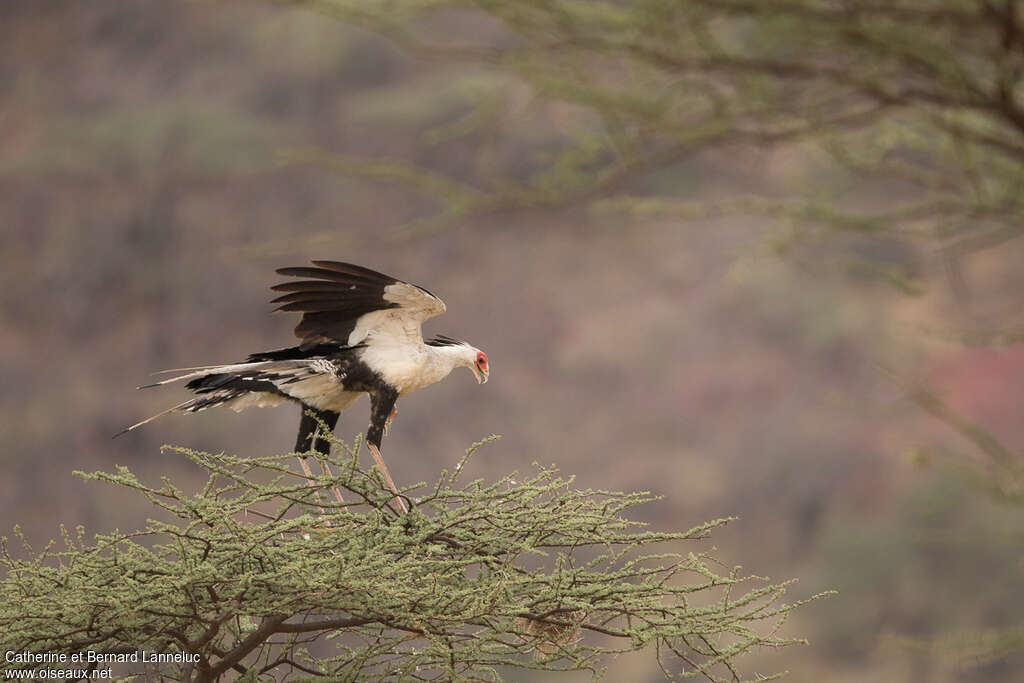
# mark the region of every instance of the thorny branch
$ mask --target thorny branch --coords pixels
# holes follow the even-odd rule
[[[573,490],[570,480],[544,468],[518,484],[510,476],[496,482],[458,482],[466,457],[421,496],[405,490],[413,508],[404,516],[387,505],[392,495],[373,472],[359,468],[355,451],[337,441],[336,474],[299,487],[284,461],[291,457],[246,459],[177,449],[208,472],[207,485],[189,495],[165,480],[158,488],[141,482],[127,469],[85,476],[139,492],[165,511],[166,521],[151,520],[144,531],[85,539],[83,530],[64,535],[65,549],[16,558],[4,540],[0,560],[8,572],[0,586],[0,649],[73,653],[84,648],[113,655],[144,651],[195,654],[196,662],[160,665],[159,678],[211,682],[230,672],[251,675],[296,671],[311,675],[419,680],[440,674],[468,680],[495,679],[494,667],[598,671],[605,656],[658,644],[658,656],[676,658],[670,668],[716,680],[741,680],[738,657],[758,647],[780,647],[800,641],[778,635],[781,622],[796,605],[781,602],[790,583],[772,584],[733,572],[720,577],[691,545],[730,520],[713,521],[681,533],[650,532],[624,515],[631,507],[655,500],[650,495]],[[336,486],[350,503],[318,513],[317,496]],[[305,649],[314,642],[329,653],[315,658]],[[697,609],[690,602],[697,595],[708,595]]]

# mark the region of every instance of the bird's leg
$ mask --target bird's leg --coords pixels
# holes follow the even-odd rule
[[[341,507],[342,509],[347,510],[342,496],[339,489],[336,487],[332,487],[332,492],[337,502]],[[322,460],[321,462],[324,473],[328,478],[333,478],[333,473],[326,460]]]
[[[398,503],[403,513],[408,513],[408,509],[398,490],[380,453],[379,449],[374,443],[370,442],[368,447],[377,465],[381,471],[388,486],[395,495],[395,499]]]
[[[408,509],[384,462],[379,449],[386,423],[394,414],[394,409],[398,396],[397,391],[391,388],[382,388],[371,392],[371,420],[367,435],[367,441],[368,447],[389,488],[395,495],[395,499],[398,503],[403,513],[407,513]]]
[[[306,453],[310,448],[313,437],[318,426],[316,419],[307,413],[303,405],[303,409],[295,447],[295,453]],[[315,486],[315,481],[311,470],[306,460],[306,456],[300,455],[298,457],[300,466],[304,474],[308,484],[311,488]],[[321,515],[325,514],[324,509],[318,504],[317,506]],[[316,492],[316,497],[319,503],[319,492]]]
[[[328,428],[333,432],[339,418],[340,414],[334,411],[321,411],[319,415]],[[329,440],[321,436],[317,436],[314,441],[313,450],[328,456],[331,448]],[[344,504],[343,498],[338,487],[332,487],[332,492],[337,502],[343,509],[347,509]],[[321,461],[322,468],[325,475],[329,478],[333,478],[333,474],[326,458]]]
[[[314,484],[313,475],[311,470],[304,456],[299,456],[298,460],[302,470],[308,483],[312,486]]]
[[[312,450],[326,455],[329,451],[329,444],[326,439],[315,436],[320,426],[318,418],[324,421],[331,430],[337,424],[339,413],[332,411],[311,409],[313,414],[309,414],[304,409],[301,419],[295,449],[296,453],[302,453]],[[315,480],[305,456],[299,456],[300,465],[310,487],[315,486]],[[343,500],[339,491],[334,487],[334,495],[339,504],[343,504]],[[324,471],[328,476],[332,476],[326,463],[323,463]],[[323,515],[325,510],[318,506]],[[316,495],[319,501],[319,494]]]

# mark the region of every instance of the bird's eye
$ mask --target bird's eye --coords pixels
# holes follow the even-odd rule
[[[485,366],[487,365],[487,357],[483,352],[479,352],[476,361],[478,365]]]

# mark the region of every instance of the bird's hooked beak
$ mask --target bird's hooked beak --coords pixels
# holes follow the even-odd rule
[[[489,377],[489,368],[486,366],[481,367],[480,363],[474,363],[471,367],[477,380],[478,384],[486,383]]]

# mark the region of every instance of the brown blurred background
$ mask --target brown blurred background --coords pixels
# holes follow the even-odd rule
[[[0,350],[0,534],[19,523],[37,547],[59,534],[58,525],[84,525],[90,533],[139,527],[151,512],[145,502],[71,474],[124,464],[149,481],[165,475],[184,487],[197,484],[199,471],[158,447],[164,443],[262,456],[290,449],[299,417],[293,407],[168,417],[112,442],[117,430],[183,399],[180,387],[136,392],[155,370],[237,360],[252,352],[293,344],[293,317],[269,314],[273,268],[319,258],[356,262],[425,286],[445,299],[450,311],[426,330],[459,336],[487,351],[493,367],[491,382],[479,388],[468,371],[404,400],[384,450],[399,482],[432,481],[474,441],[493,432],[504,436],[473,460],[471,475],[490,479],[554,462],[582,487],[654,491],[665,498],[639,512],[659,529],[685,529],[718,516],[740,517],[714,537],[715,557],[777,580],[799,577],[793,600],[830,588],[840,594],[800,610],[786,629],[811,643],[740,663],[746,671],[789,669],[795,681],[1021,681],[1021,610],[1024,606],[1021,507],[992,494],[970,445],[907,398],[907,385],[922,383],[1016,452],[1024,441],[1021,347],[970,350],[933,331],[956,326],[957,312],[941,276],[924,257],[916,261],[927,292],[918,296],[766,250],[760,220],[746,218],[698,221],[640,220],[579,210],[512,212],[469,220],[411,236],[399,228],[429,209],[420,197],[311,166],[280,163],[282,150],[313,147],[341,154],[407,158],[443,170],[462,164],[460,145],[424,146],[424,131],[457,117],[481,75],[470,66],[412,58],[381,39],[306,12],[256,4],[7,1],[0,10],[0,204],[3,208]],[[697,156],[663,178],[706,194],[799,184],[812,172],[784,152]],[[1018,306],[1020,246],[980,255],[970,273],[994,310]],[[615,662],[608,680],[661,680],[651,657]],[[368,407],[361,402],[343,416],[337,433],[346,439],[365,429]],[[510,167],[529,145],[511,136],[495,145]],[[987,653],[997,631],[1009,639],[1005,657]]]

